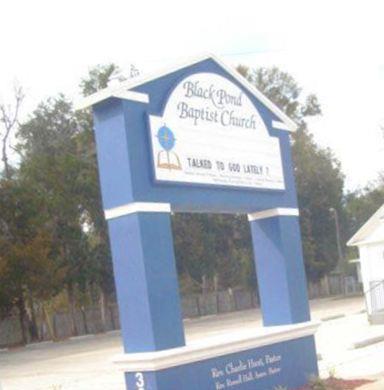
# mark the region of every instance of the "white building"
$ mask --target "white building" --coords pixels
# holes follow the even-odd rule
[[[384,323],[384,204],[359,230],[349,241],[346,245],[353,246],[358,246],[359,250],[362,279],[366,300],[368,316],[371,323]]]
[[[362,275],[361,273],[361,269],[360,258],[356,258],[358,259],[353,259],[349,260],[349,263],[355,265],[357,280],[358,283],[361,284],[363,283]]]

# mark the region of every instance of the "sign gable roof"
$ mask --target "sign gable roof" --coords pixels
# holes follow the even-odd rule
[[[275,127],[281,130],[296,131],[298,125],[291,119],[270,100],[234,69],[223,62],[215,56],[211,55],[203,55],[183,63],[152,74],[127,80],[117,85],[108,87],[82,99],[79,104],[76,105],[77,109],[83,109],[94,105],[102,101],[113,97],[138,101],[144,103],[149,103],[149,97],[144,93],[133,91],[133,89],[149,82],[177,71],[209,59],[217,63],[223,69],[227,72],[247,90],[251,94],[255,97],[280,119],[282,123],[277,123]]]

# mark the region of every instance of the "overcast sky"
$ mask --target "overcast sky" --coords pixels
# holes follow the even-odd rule
[[[31,111],[40,100],[61,91],[75,98],[79,81],[91,66],[101,63],[114,62],[127,69],[132,62],[143,73],[208,52],[215,53],[228,63],[235,65],[241,63],[252,67],[276,65],[292,74],[306,92],[313,92],[318,96],[323,108],[323,116],[311,122],[311,129],[320,145],[331,147],[341,161],[349,189],[362,187],[377,177],[377,172],[384,169],[384,136],[379,126],[384,123],[384,7],[381,1],[334,1],[272,1],[215,1],[211,0],[177,1],[58,0],[42,1],[1,0],[0,5],[1,22],[0,27],[0,101],[8,100],[14,79],[24,86],[27,98],[24,108],[24,115]]]

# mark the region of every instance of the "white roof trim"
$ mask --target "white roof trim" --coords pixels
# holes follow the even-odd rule
[[[108,87],[97,92],[84,98],[76,105],[76,109],[79,110],[89,107],[97,103],[107,99],[111,97],[122,97],[120,96],[116,96],[126,92],[133,92],[129,89],[131,89],[148,82],[174,72],[178,70],[202,61],[210,57],[206,55],[202,55],[197,57],[193,60],[169,67],[156,72],[149,73],[145,75],[133,78],[119,83],[119,84],[112,87]],[[149,102],[148,95],[142,94],[134,91],[133,93],[147,96]]]
[[[384,222],[383,217],[384,219],[384,203],[372,216],[355,234],[347,243],[348,246],[356,246],[362,244],[366,244],[375,242],[369,239],[369,235],[375,231],[378,226]]]
[[[367,239],[363,239],[363,240],[355,242],[354,244],[350,245],[347,242],[347,245],[351,246],[368,246],[372,245],[383,244],[384,243],[384,239],[373,239],[375,240]]]
[[[113,97],[145,103],[149,103],[149,97],[147,94],[131,91],[126,90],[122,90],[120,85],[118,89],[114,88],[106,88],[99,91],[82,99],[75,104],[75,110],[81,110],[87,108],[109,98]]]
[[[175,65],[169,66],[155,72],[151,72],[142,76],[137,77],[129,79],[125,81],[121,82],[119,88],[122,89],[130,90],[136,87],[147,83],[154,80],[175,72],[179,70],[193,65],[208,59],[211,58],[215,60],[217,59],[213,55],[205,54],[203,55],[197,56],[186,61],[184,61]]]
[[[178,65],[170,67],[149,75],[128,80],[123,82],[117,87],[107,88],[87,97],[76,106],[77,109],[82,109],[93,105],[101,101],[114,96],[121,97],[117,95],[123,92],[125,93],[136,87],[184,68],[195,64],[204,60],[211,59],[217,63],[241,84],[245,88],[277,116],[283,122],[278,128],[282,130],[287,130],[293,132],[297,130],[297,124],[291,119],[271,101],[242,76],[234,69],[226,64],[216,56],[211,54],[207,54],[193,58],[193,59]],[[131,92],[137,94],[135,99],[131,96],[132,100],[136,100],[140,94],[146,96],[148,95]],[[274,124],[278,124],[276,120]],[[143,101],[144,103],[149,101]]]
[[[283,130],[291,131],[290,130],[290,128],[286,123],[278,121],[272,121],[272,127],[276,129]]]

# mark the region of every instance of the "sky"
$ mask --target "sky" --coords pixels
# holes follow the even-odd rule
[[[328,0],[253,1],[197,0],[187,2],[166,0],[159,1],[81,0],[52,1],[1,0],[0,5],[0,102],[9,102],[14,81],[23,86],[26,96],[23,112],[24,119],[41,100],[61,92],[74,99],[78,97],[78,83],[93,65],[113,62],[128,70],[132,63],[142,74],[193,58],[202,53],[214,53],[231,65],[243,64],[253,68],[261,66],[277,66],[293,75],[303,89],[303,93],[316,93],[322,106],[323,115],[310,121],[310,129],[320,146],[330,147],[341,162],[346,178],[346,190],[360,189],[376,179],[379,171],[384,169],[384,134],[379,127],[384,124],[384,2],[369,0],[360,1]]]

